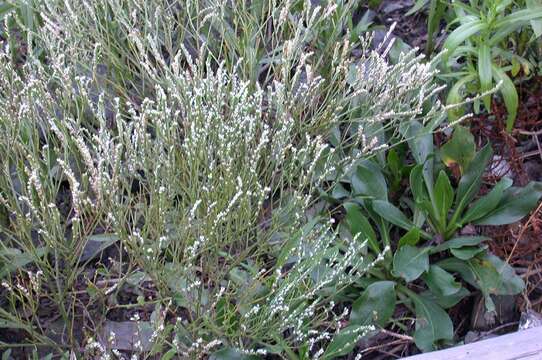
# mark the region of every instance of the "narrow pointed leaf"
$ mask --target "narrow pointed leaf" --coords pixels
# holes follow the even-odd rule
[[[435,204],[437,208],[436,211],[438,214],[441,224],[445,226],[448,213],[452,205],[454,196],[454,192],[448,177],[445,172],[441,170],[437,179],[434,192],[435,192]]]
[[[488,194],[479,199],[470,207],[461,221],[462,225],[479,219],[486,215],[497,207],[503,196],[505,190],[509,188],[514,182],[510,179],[504,176],[495,186]]]
[[[414,225],[406,216],[402,211],[390,203],[386,201],[378,200],[372,201],[372,207],[374,211],[384,219],[393,224],[402,228],[406,230],[410,230]]]
[[[518,106],[518,96],[517,91],[513,82],[503,70],[496,66],[492,66],[493,73],[497,81],[502,81],[502,84],[500,90],[508,113],[506,123],[506,128],[509,133],[512,129],[516,118]]]
[[[476,221],[474,223],[478,225],[503,225],[513,223],[520,220],[524,217],[537,206],[539,200],[542,196],[542,183],[536,182],[531,182],[525,187],[520,189],[514,188],[510,188],[497,207],[487,215]]]
[[[480,44],[478,51],[478,72],[480,83],[482,93],[489,91],[491,89],[492,81],[492,70],[491,51],[489,45],[485,44]],[[490,95],[486,95],[483,99],[486,110],[490,111],[491,100]]]

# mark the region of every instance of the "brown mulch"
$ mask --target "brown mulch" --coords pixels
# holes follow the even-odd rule
[[[517,118],[514,129],[510,135],[505,130],[506,109],[503,104],[494,101],[491,115],[479,115],[472,121],[472,131],[479,141],[484,142],[490,140],[498,157],[495,157],[492,166],[513,179],[516,186],[523,186],[532,181],[542,181],[542,77],[535,77],[518,85],[520,101]],[[533,309],[538,312],[542,312],[542,201],[537,208],[527,217],[517,223],[506,226],[484,228],[482,231],[493,239],[489,246],[493,252],[513,265],[526,282],[526,289],[518,301],[519,310]],[[498,180],[496,176],[487,180],[492,183]]]

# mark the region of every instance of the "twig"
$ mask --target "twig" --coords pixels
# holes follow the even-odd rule
[[[397,339],[399,340],[396,340],[383,344],[372,346],[361,350],[360,353],[364,353],[376,350],[392,345],[400,344],[405,342],[405,340],[401,339]]]
[[[384,329],[382,329],[381,332],[390,336],[407,341],[411,342],[415,342],[414,341],[413,337],[406,335],[400,334]]]
[[[512,322],[501,325],[494,328],[490,330],[480,333],[480,335],[475,338],[472,342],[475,342],[488,335],[490,335],[502,329],[518,324],[518,321],[514,321],[516,322]]]
[[[399,359],[401,356],[396,354],[396,352],[402,349],[404,349],[404,344],[399,344],[399,345],[395,347],[389,351],[386,351],[382,349],[378,350],[377,351],[389,356]]]
[[[532,151],[526,152],[521,155],[520,158],[521,159],[525,159],[534,156],[538,155],[542,156],[542,154],[540,150],[534,150]]]
[[[542,202],[541,202],[535,211],[534,211],[525,224],[521,229],[517,237],[513,247],[507,259],[507,263],[510,263],[512,256],[515,251],[520,240],[528,226],[532,221],[536,215],[542,208]]]
[[[533,275],[539,274],[542,273],[542,268],[537,268],[539,269],[529,270],[519,276],[523,277],[521,278],[527,278]]]
[[[542,129],[538,130],[533,132],[534,131],[528,131],[520,129],[517,131],[521,134],[526,135],[530,135],[534,136],[541,135],[542,133]]]

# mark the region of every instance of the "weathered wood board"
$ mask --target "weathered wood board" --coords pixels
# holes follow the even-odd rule
[[[409,360],[494,360],[542,360],[542,326],[529,329],[481,341],[434,352],[426,353],[405,358]]]

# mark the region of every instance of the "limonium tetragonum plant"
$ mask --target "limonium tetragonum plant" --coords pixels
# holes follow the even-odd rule
[[[84,348],[87,355],[107,357],[116,348],[115,336],[99,341],[97,334],[112,325],[108,314],[119,309],[142,309],[149,304],[157,306],[150,321],[131,316],[131,321],[153,327],[152,337],[129,350],[133,353],[158,354],[181,358],[255,356],[272,353],[289,358],[332,358],[348,352],[373,327],[364,325],[344,327],[349,309],[334,302],[334,295],[364,275],[385,255],[365,258],[366,238],[340,239],[330,219],[309,216],[322,188],[326,189],[370,152],[386,145],[382,129],[414,119],[426,122],[441,119],[444,112],[438,103],[427,115],[422,107],[435,92],[432,64],[423,64],[413,53],[405,54],[395,66],[385,62],[386,49],[370,50],[368,39],[354,44],[329,25],[340,28],[347,6],[314,7],[308,2],[261,1],[266,16],[257,20],[226,2],[218,8],[230,14],[223,19],[251,19],[247,31],[261,21],[289,27],[266,39],[273,48],[247,70],[247,46],[235,49],[216,41],[200,42],[190,30],[181,30],[179,20],[189,12],[163,1],[121,2],[107,0],[94,2],[45,2],[36,7],[44,26],[28,34],[28,57],[24,63],[14,63],[6,43],[0,60],[0,150],[4,155],[0,177],[0,272],[4,285],[1,293],[0,320],[7,328],[20,329],[29,341],[58,353]],[[51,337],[41,310],[45,301],[59,316],[62,337]],[[311,43],[322,46],[311,34],[330,32],[329,54],[311,52]],[[129,304],[118,303],[126,288],[152,288]],[[290,20],[305,18],[304,25],[291,32]],[[186,6],[203,11],[204,1],[188,1]],[[193,21],[187,28],[203,32],[204,26]],[[182,34],[189,40],[174,46],[172,41]],[[346,148],[359,149],[346,156],[335,156]],[[361,57],[352,57],[353,47],[362,49]],[[254,68],[267,76],[253,77]],[[204,17],[200,23],[220,21]],[[103,252],[115,250],[108,260]]]

